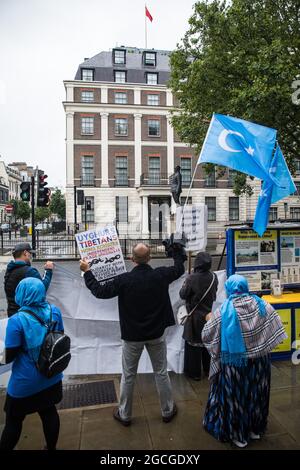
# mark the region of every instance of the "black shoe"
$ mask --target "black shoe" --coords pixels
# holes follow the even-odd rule
[[[173,409],[172,413],[168,416],[163,416],[162,418],[163,422],[168,423],[176,416],[178,410],[176,404],[174,403]]]
[[[127,427],[131,425],[131,421],[129,420],[125,420],[120,417],[119,413],[119,409],[118,407],[114,409],[113,414],[114,419],[115,419],[120,422],[123,426]]]

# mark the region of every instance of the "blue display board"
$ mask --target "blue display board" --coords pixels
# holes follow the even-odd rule
[[[276,279],[280,276],[282,284],[287,289],[300,289],[300,226],[295,225],[287,227],[276,227],[270,226],[263,236],[259,237],[257,233],[251,229],[247,228],[229,228],[226,232],[227,256],[227,276],[237,273],[244,275],[247,279],[249,284],[249,288],[251,292],[268,294],[270,292],[272,279]]]

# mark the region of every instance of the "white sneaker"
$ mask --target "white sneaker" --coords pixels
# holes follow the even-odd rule
[[[261,437],[259,434],[256,434],[252,432],[250,432],[250,439],[254,440],[258,440],[262,438]]]
[[[235,440],[233,440],[233,442],[237,447],[242,448],[246,447],[248,444],[248,442],[244,441],[246,442],[242,442]]]

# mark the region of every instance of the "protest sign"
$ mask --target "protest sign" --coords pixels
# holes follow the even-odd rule
[[[111,225],[100,229],[90,230],[75,235],[77,244],[81,258],[85,258],[89,263],[91,269],[95,277],[99,281],[103,281],[114,277],[127,271],[126,270],[123,256],[115,227]]]
[[[207,241],[207,207],[203,204],[192,204],[194,205],[189,205],[177,207],[176,214],[176,232],[180,233],[183,231],[187,240],[186,247],[186,251],[203,251],[206,249]]]

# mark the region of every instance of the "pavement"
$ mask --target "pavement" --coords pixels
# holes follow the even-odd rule
[[[229,443],[220,443],[203,430],[202,421],[208,394],[209,384],[207,378],[197,382],[187,378],[182,374],[170,373],[175,400],[178,407],[178,415],[169,423],[163,423],[161,419],[158,397],[156,392],[153,374],[138,374],[134,394],[133,418],[131,427],[125,427],[112,418],[113,406],[99,406],[60,411],[61,428],[57,449],[70,450],[223,450],[234,449]],[[267,432],[260,441],[252,441],[247,448],[238,451],[257,450],[300,450],[300,366],[294,365],[289,361],[273,362],[269,422]],[[41,450],[44,446],[42,426],[37,414],[26,416],[21,437],[17,447],[18,450]],[[120,375],[92,375],[94,376],[66,377],[67,382],[77,383],[114,378],[119,383]],[[3,404],[6,392],[0,390],[0,433],[4,423]]]
[[[221,443],[205,432],[202,426],[202,419],[207,401],[209,386],[208,380],[196,381],[187,378],[182,374],[170,373],[175,400],[178,407],[178,415],[169,423],[163,423],[161,419],[158,397],[156,392],[153,374],[138,374],[134,394],[133,418],[132,425],[126,428],[112,418],[114,406],[106,405],[60,411],[61,427],[58,445],[58,449],[71,450],[174,450],[233,450],[229,443]],[[290,361],[275,361],[272,366],[270,409],[268,429],[262,440],[251,442],[247,448],[239,451],[256,450],[300,450],[300,365],[295,365]],[[45,447],[41,423],[38,414],[26,416],[21,437],[16,449],[23,450],[29,449],[39,450]],[[119,394],[120,374],[112,375],[74,376],[64,377],[67,383],[79,383],[107,379],[115,379],[117,386],[117,394]],[[0,309],[0,313],[5,314],[6,307],[3,288],[3,270],[6,260],[0,259]],[[3,429],[5,416],[3,410],[5,390],[0,388],[0,433]],[[64,268],[78,273],[78,262],[63,262]],[[36,268],[41,268],[44,263],[35,263]],[[163,260],[163,264],[168,264],[169,260]],[[152,264],[157,265],[158,259]]]

